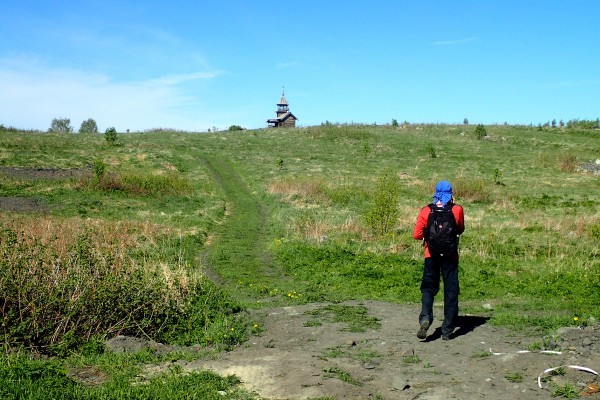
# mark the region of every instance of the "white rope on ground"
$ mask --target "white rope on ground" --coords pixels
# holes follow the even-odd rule
[[[552,354],[556,355],[560,355],[563,353],[559,351],[543,350],[542,350],[538,352],[534,352],[527,350],[519,350],[515,352],[516,354],[535,353]],[[505,355],[509,353],[498,352],[494,352],[491,347],[489,350],[492,355]]]
[[[591,373],[596,375],[600,375],[595,371],[589,368],[580,366],[573,365],[569,365],[567,366],[561,366],[557,367],[549,368],[543,371],[538,377],[538,386],[542,389],[542,385],[541,380],[543,375],[550,372],[557,370],[561,368],[568,368],[575,369]]]
[[[538,384],[539,388],[542,388],[542,375],[558,370],[562,368],[569,368],[591,373],[595,375],[600,376],[597,372],[590,368],[574,365],[569,365],[565,366],[561,366],[545,369],[538,377]],[[515,352],[516,354],[535,353],[539,353],[556,355],[560,355],[563,353],[559,351],[543,350],[538,352],[534,352],[527,350],[520,350]],[[494,352],[491,347],[489,350],[492,355],[505,355],[509,353],[501,352]]]

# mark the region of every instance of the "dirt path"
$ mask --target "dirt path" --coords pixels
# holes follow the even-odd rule
[[[563,330],[560,338],[555,338],[555,351],[562,354],[548,354],[537,351],[519,354],[537,339],[486,324],[483,318],[464,316],[456,337],[449,341],[441,341],[439,333],[439,320],[432,326],[429,337],[424,341],[417,339],[415,318],[418,306],[369,301],[343,303],[353,307],[366,307],[369,315],[378,318],[381,327],[360,332],[348,332],[346,324],[321,320],[315,324],[314,310],[324,309],[323,303],[253,311],[254,317],[262,320],[263,332],[232,351],[220,354],[215,360],[178,361],[168,364],[149,366],[145,372],[147,376],[173,369],[173,364],[185,372],[209,369],[223,375],[237,375],[245,387],[265,399],[484,399],[551,399],[552,387],[570,385],[577,391],[583,390],[586,384],[600,381],[594,374],[565,368],[566,375],[552,377],[553,383],[544,382],[541,390],[536,379],[546,368],[573,365],[600,370],[600,330],[598,326],[582,329],[572,328]],[[593,394],[590,399],[600,399],[600,394]]]

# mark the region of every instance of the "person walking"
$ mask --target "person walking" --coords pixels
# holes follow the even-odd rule
[[[420,288],[421,292],[421,311],[419,315],[419,329],[416,336],[420,339],[426,339],[428,330],[433,322],[433,301],[439,290],[440,282],[440,274],[444,284],[444,318],[441,329],[443,340],[450,340],[457,321],[459,288],[458,269],[459,260],[458,249],[459,236],[464,232],[464,211],[462,206],[454,203],[453,190],[450,182],[443,180],[436,184],[432,203],[422,208],[419,212],[413,234],[413,239],[424,240],[424,269]]]

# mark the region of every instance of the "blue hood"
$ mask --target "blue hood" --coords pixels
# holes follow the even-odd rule
[[[436,192],[433,197],[433,203],[441,202],[442,206],[444,206],[451,201],[453,195],[453,191],[451,183],[447,181],[443,180],[438,182],[435,188]]]

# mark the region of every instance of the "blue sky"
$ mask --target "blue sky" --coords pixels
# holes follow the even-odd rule
[[[599,27],[600,0],[490,1],[359,1],[355,0],[253,1],[134,1],[38,1],[23,0],[5,2],[0,13],[0,124],[26,129],[47,130],[53,118],[69,118],[76,131],[83,120],[94,118],[101,132],[114,125],[118,131],[169,128],[196,131],[240,125],[247,128],[265,128],[267,118],[273,118],[283,87],[291,109],[301,126],[317,125],[325,121],[386,124],[392,120],[433,123],[485,123],[537,124],[552,120],[595,119],[600,116],[598,94],[600,90],[600,31]]]

